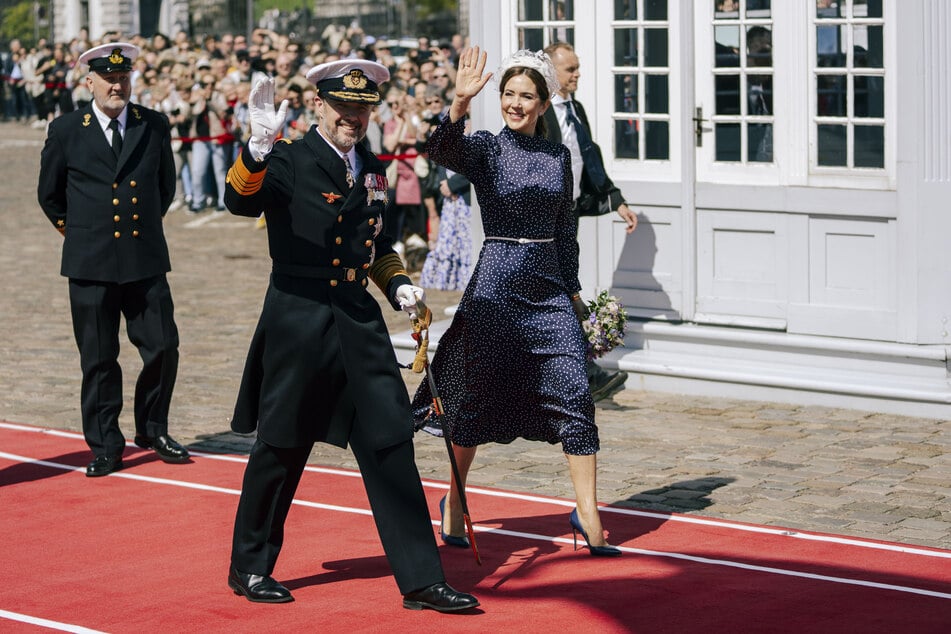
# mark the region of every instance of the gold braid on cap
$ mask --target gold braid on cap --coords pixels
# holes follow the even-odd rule
[[[327,91],[325,95],[340,101],[352,101],[370,103],[375,104],[380,101],[379,93],[375,92],[369,93],[356,93],[348,91]]]

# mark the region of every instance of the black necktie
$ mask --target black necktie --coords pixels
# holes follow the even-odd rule
[[[353,188],[355,180],[348,154],[344,154],[343,159],[345,163],[346,169],[346,180],[348,187]]]
[[[122,138],[119,129],[119,123],[117,119],[112,119],[108,126],[112,131],[112,137],[111,141],[112,149],[116,158],[120,156],[122,145]]]
[[[567,121],[574,127],[584,166],[593,185],[598,189],[603,185],[607,178],[599,155],[586,128],[575,115],[572,101],[565,101]]]

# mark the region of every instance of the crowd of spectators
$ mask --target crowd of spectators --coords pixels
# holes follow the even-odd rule
[[[368,36],[357,27],[326,28],[319,42],[300,42],[269,29],[257,28],[250,35],[225,33],[194,39],[182,31],[170,37],[160,32],[151,37],[110,32],[93,42],[85,29],[69,42],[55,43],[42,39],[31,49],[14,40],[0,53],[2,120],[15,120],[41,128],[58,115],[85,105],[92,99],[82,78],[86,71],[75,62],[91,46],[116,41],[128,41],[141,48],[132,73],[133,102],[164,112],[172,124],[179,179],[178,196],[173,206],[197,213],[212,209],[222,211],[225,173],[249,135],[247,96],[256,78],[264,76],[275,78],[277,102],[287,98],[290,104],[282,136],[292,140],[302,137],[315,122],[313,86],[305,79],[306,70],[323,62],[354,57],[377,60],[389,68],[393,77],[384,91],[386,99],[374,113],[367,136],[372,151],[385,156],[396,155],[398,180],[393,182],[391,227],[401,244],[424,253],[434,246],[441,203],[438,183],[432,182],[437,171],[415,154],[421,152],[434,121],[451,100],[458,55],[466,43],[460,34],[438,44],[423,36],[404,55],[394,56],[387,39]],[[398,139],[385,133],[395,129],[401,132]]]

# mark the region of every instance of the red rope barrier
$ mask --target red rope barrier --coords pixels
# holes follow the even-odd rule
[[[236,136],[226,133],[216,136],[188,137],[173,137],[172,140],[176,140],[184,142],[197,142],[216,141],[222,144],[236,141]]]
[[[405,160],[414,159],[422,154],[414,153],[407,153],[405,154],[378,154],[376,157],[382,161],[397,160]]]

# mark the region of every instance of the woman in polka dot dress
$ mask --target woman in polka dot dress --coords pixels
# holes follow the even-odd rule
[[[466,137],[464,116],[472,99],[493,75],[483,73],[487,56],[476,47],[462,52],[453,106],[432,135],[427,148],[433,161],[466,176],[474,185],[479,201],[486,238],[475,269],[448,330],[442,337],[431,365],[446,414],[439,420],[429,420],[431,395],[427,381],[422,383],[413,402],[417,425],[437,435],[450,434],[463,485],[479,444],[491,442],[509,443],[519,437],[563,445],[576,495],[577,510],[570,515],[571,525],[586,537],[591,555],[619,555],[621,551],[606,544],[597,505],[596,488],[596,454],[600,445],[585,369],[585,344],[577,313],[583,309],[578,272],[577,218],[571,207],[572,178],[568,148],[548,141],[538,127],[545,125],[542,117],[559,85],[547,54],[520,51],[507,59],[500,69],[501,111],[506,125],[497,136],[483,130]],[[453,487],[440,507],[449,506],[443,519],[442,536],[446,544],[467,547],[461,508]]]

